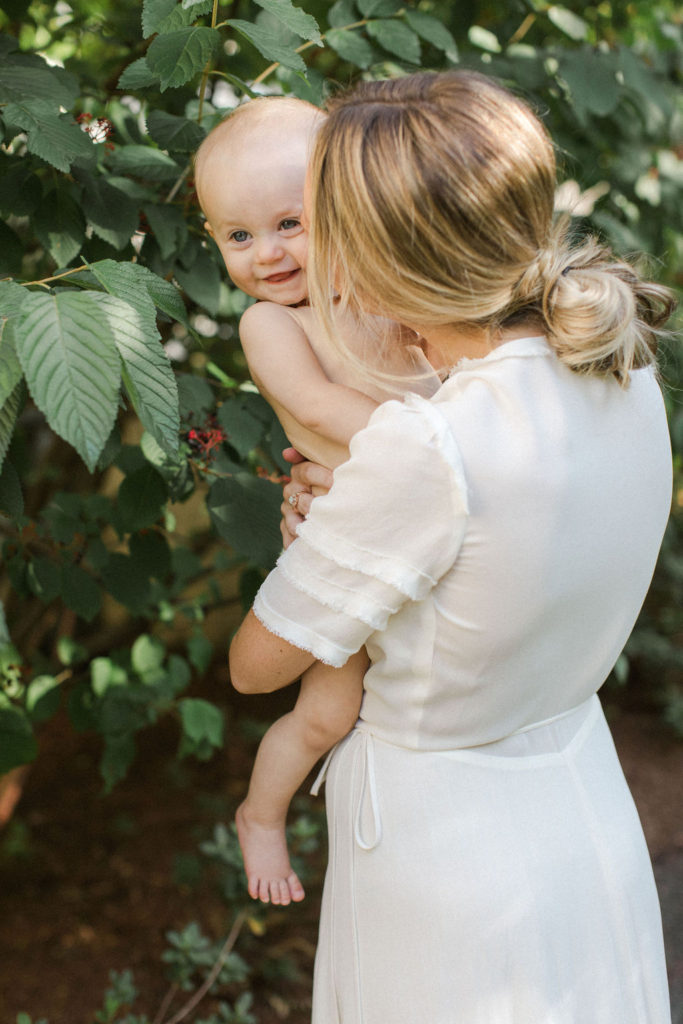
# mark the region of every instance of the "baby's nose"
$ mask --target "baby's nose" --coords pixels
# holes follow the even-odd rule
[[[273,236],[263,236],[257,240],[257,258],[262,262],[272,262],[281,258],[284,250],[279,240]]]

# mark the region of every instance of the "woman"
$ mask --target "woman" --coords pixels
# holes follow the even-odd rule
[[[458,72],[363,84],[334,103],[320,131],[311,169],[309,293],[334,332],[326,297],[335,292],[348,311],[378,313],[414,329],[450,375],[434,398],[385,403],[352,442],[350,454],[265,583],[231,647],[232,683],[244,692],[269,691],[293,681],[315,658],[339,666],[365,643],[371,659],[359,723],[334,752],[326,778],[330,847],[314,985],[313,1024],[664,1024],[670,1020],[658,903],[643,835],[596,696],[632,629],[648,587],[670,507],[671,459],[663,404],[653,370],[656,331],[672,310],[670,296],[591,241],[575,245],[553,221],[554,147],[529,107],[482,75]],[[304,466],[288,493],[307,491],[319,470]]]

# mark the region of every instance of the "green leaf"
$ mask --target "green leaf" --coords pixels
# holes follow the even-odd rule
[[[84,179],[83,210],[94,231],[98,236],[118,250],[123,249],[128,243],[137,228],[139,219],[137,203],[132,202],[117,189],[112,187],[104,177],[96,178],[88,174]]]
[[[119,79],[116,87],[121,90],[126,90],[135,91],[159,85],[159,77],[150,67],[145,57],[141,57],[132,63],[124,70]]]
[[[291,0],[254,0],[257,4],[279,19],[289,30],[301,38],[312,41],[323,46],[319,27],[314,17],[292,4]]]
[[[125,478],[119,488],[117,502],[125,532],[132,532],[152,525],[161,517],[167,498],[167,491],[163,479],[154,468],[147,464],[140,469]]]
[[[44,602],[49,602],[59,594],[61,583],[60,568],[53,562],[47,558],[37,558],[28,564],[27,579],[31,591]]]
[[[113,598],[125,607],[134,615],[143,614],[146,610],[150,595],[150,580],[133,558],[123,554],[116,553],[111,555],[101,571],[103,585]]]
[[[56,187],[46,194],[36,212],[34,222],[36,233],[40,241],[60,267],[67,266],[79,253],[85,239],[86,223],[80,206],[65,188]]]
[[[449,59],[455,63],[458,59],[458,51],[456,42],[448,28],[436,17],[413,8],[406,8],[405,17],[410,27],[422,38],[446,54]]]
[[[100,588],[91,575],[78,565],[72,564],[67,564],[62,567],[61,591],[64,603],[80,617],[89,622],[98,614],[101,606],[101,593]]]
[[[45,100],[31,99],[18,102],[8,103],[2,112],[7,122],[20,126],[27,134],[27,149],[64,173],[69,171],[74,161],[82,159],[92,161],[96,156],[93,144],[89,136],[84,132],[66,115],[56,115],[53,106]]]
[[[5,223],[0,220],[0,275],[7,276],[15,274],[20,275],[22,270],[24,247],[20,237]]]
[[[5,460],[0,471],[0,510],[12,519],[20,520],[24,513],[24,503],[20,479],[14,467],[9,460]]]
[[[371,66],[376,57],[372,47],[367,40],[356,31],[350,31],[339,29],[332,29],[326,33],[326,42],[339,56],[360,68],[365,69]]]
[[[142,634],[136,640],[131,650],[131,664],[134,671],[142,677],[157,673],[163,663],[165,651],[163,644],[157,639],[146,634]]]
[[[327,20],[331,28],[342,28],[359,20],[352,0],[337,0],[327,12]]]
[[[31,725],[25,714],[16,708],[4,707],[0,709],[0,775],[4,774],[14,767],[33,761],[37,754],[38,749]]]
[[[13,392],[24,375],[14,347],[12,326],[11,322],[3,321],[0,324],[0,406],[4,403]],[[19,289],[21,295],[17,299],[23,299],[27,293],[22,287],[11,283],[0,283],[0,305],[5,289]]]
[[[7,625],[5,612],[3,603],[0,600],[0,645],[10,644],[10,637]]]
[[[148,38],[152,35],[163,30],[165,24],[174,11],[181,10],[178,0],[144,0],[142,14],[142,21],[143,37]]]
[[[73,76],[61,72],[58,68],[49,66],[42,58],[35,55],[17,53],[9,57],[5,56],[0,62],[0,102],[35,100],[46,100],[54,113],[61,107],[71,108],[79,92]]]
[[[251,407],[253,401],[259,396],[243,393],[224,402],[220,408],[218,415],[219,422],[226,432],[228,443],[243,457],[250,453],[263,439],[265,432],[265,425],[257,410]]]
[[[136,263],[137,271],[144,283],[150,297],[158,309],[173,319],[178,321],[189,329],[190,325],[187,316],[187,312],[178,288],[174,285],[155,274],[147,268]]]
[[[178,449],[179,420],[177,386],[175,377],[169,359],[159,341],[154,316],[151,325],[131,303],[110,294],[102,299],[102,308],[106,316],[122,361],[122,379],[127,393],[136,412],[142,423],[164,450],[174,455]],[[145,291],[145,297],[154,311],[151,301]]]
[[[190,298],[205,309],[213,316],[218,313],[220,302],[220,286],[221,280],[219,268],[206,249],[197,244],[193,265],[188,270],[176,265],[174,275],[178,283]]]
[[[248,39],[268,61],[277,62],[296,71],[306,72],[306,66],[301,56],[292,49],[282,45],[278,32],[267,27],[236,19],[228,19],[226,23]]]
[[[147,53],[147,61],[152,71],[159,75],[162,93],[168,88],[183,85],[200,72],[211,58],[221,42],[221,36],[217,30],[203,26],[191,26],[166,34],[157,36],[153,41]]]
[[[161,148],[186,153],[196,150],[206,135],[206,131],[194,121],[159,110],[152,110],[147,117],[147,129],[151,137]]]
[[[196,425],[200,424],[215,408],[215,396],[213,390],[204,378],[187,374],[179,374],[177,378],[180,408],[182,419],[190,420]]]
[[[567,85],[578,115],[584,119],[586,112],[599,116],[605,116],[613,112],[619,102],[620,88],[616,75],[617,65],[612,54],[602,54],[587,48],[582,50],[567,52],[561,57],[558,75]]]
[[[187,698],[180,701],[178,705],[184,733],[195,743],[207,740],[213,747],[220,748],[223,742],[223,716],[220,710],[214,705],[202,699]]]
[[[367,33],[380,44],[387,51],[410,63],[416,64],[420,63],[421,50],[418,36],[405,23],[395,20],[370,20],[366,26]]]
[[[270,569],[281,551],[281,540],[279,530],[281,491],[279,487],[265,480],[242,474],[237,478],[217,480],[210,489],[207,501],[207,506],[213,523],[220,536],[227,541],[238,555],[262,568]]]
[[[402,6],[400,0],[357,0],[357,6],[365,18],[380,17],[388,17],[396,13]]]
[[[188,654],[191,664],[196,668],[198,672],[203,673],[209,668],[213,654],[213,646],[203,632],[196,630],[187,642]]]
[[[0,210],[6,215],[24,216],[32,214],[36,208],[42,196],[42,189],[39,178],[31,170],[28,162],[22,158],[5,157],[0,157]]]
[[[118,149],[111,154],[112,169],[118,173],[157,182],[166,182],[176,179],[181,169],[175,161],[167,154],[150,146],[138,145],[128,145]]]
[[[30,293],[25,299],[25,311],[14,323],[16,349],[33,399],[46,417],[52,429],[76,449],[92,472],[112,429],[117,410],[120,375],[120,361],[106,313],[101,304],[101,296],[92,292],[62,292],[56,295]]]
[[[20,381],[6,398],[0,407],[0,466],[2,466],[9,447],[24,393],[23,382]]]
[[[182,249],[188,236],[187,223],[181,209],[175,207],[168,204],[159,204],[155,205],[147,204],[144,208],[144,213],[160,249],[162,259],[167,259]]]
[[[26,295],[28,294],[26,288],[15,282],[7,281],[0,281],[0,317],[9,317],[21,313]]]
[[[558,28],[572,39],[579,41],[586,39],[588,33],[589,27],[586,21],[570,10],[560,5],[550,5],[546,12],[550,21]]]
[[[38,723],[46,721],[54,715],[60,706],[60,684],[53,676],[43,675],[33,679],[27,688],[26,697],[26,708],[33,722]]]
[[[487,52],[494,53],[498,53],[502,50],[500,44],[495,34],[479,25],[471,25],[468,31],[468,39],[474,46]]]
[[[69,666],[84,661],[88,658],[88,652],[85,647],[66,635],[63,635],[57,639],[57,655],[62,665]]]
[[[104,788],[105,794],[110,792],[116,783],[124,778],[135,757],[136,749],[134,737],[129,733],[105,733],[103,754],[100,763],[100,772],[105,784]]]
[[[130,554],[133,561],[145,575],[161,580],[171,571],[171,554],[169,546],[165,538],[162,534],[152,531],[146,531],[142,533],[135,533],[131,535],[129,542]]]

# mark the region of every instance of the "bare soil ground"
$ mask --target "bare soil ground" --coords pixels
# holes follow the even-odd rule
[[[14,1024],[19,1010],[54,1024],[92,1024],[112,969],[132,968],[140,995],[136,1011],[154,1018],[169,985],[159,956],[166,945],[164,934],[197,919],[205,932],[217,939],[229,931],[232,915],[210,882],[193,880],[197,843],[210,835],[216,820],[227,820],[245,786],[253,749],[233,722],[227,754],[207,764],[174,764],[171,757],[177,739],[171,724],[143,733],[139,758],[130,776],[110,795],[103,798],[96,768],[100,748],[95,738],[75,735],[63,719],[56,718],[43,733],[39,758],[29,774],[14,817],[0,837],[0,1024]],[[681,793],[683,778],[683,743],[673,737],[656,714],[614,709],[609,716],[619,753],[641,815],[660,890],[667,940],[675,1024],[683,1024],[683,823]],[[253,1011],[259,1024],[308,1024],[310,1017],[310,982],[324,857],[313,859],[307,900],[294,908],[268,910],[260,936],[245,927],[238,950],[255,969]],[[203,1007],[186,1019],[198,1022],[209,1010]]]

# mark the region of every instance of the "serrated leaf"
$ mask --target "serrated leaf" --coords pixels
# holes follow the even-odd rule
[[[468,38],[471,43],[478,48],[491,53],[498,53],[502,50],[500,44],[494,33],[483,27],[478,25],[471,25],[468,31]]]
[[[8,281],[0,281],[0,317],[9,317],[20,313],[23,309],[23,304],[28,293],[26,288],[14,282]]]
[[[61,107],[70,108],[78,94],[78,87],[74,88],[74,81],[71,75],[62,76],[58,73],[59,69],[50,67],[42,58],[27,54],[15,54],[0,61],[0,101],[5,102],[15,101],[20,103],[29,100],[45,100],[55,113]]]
[[[151,146],[134,144],[118,148],[111,155],[111,162],[113,170],[117,173],[159,182],[174,180],[179,173],[181,168],[169,155]]]
[[[34,222],[36,233],[40,241],[60,267],[68,265],[79,253],[85,239],[86,225],[80,206],[65,188],[57,187],[46,194],[36,212]]]
[[[188,374],[179,374],[177,379],[181,414],[183,419],[191,420],[194,424],[200,424],[215,408],[215,398],[214,393],[205,378]]]
[[[10,444],[14,429],[23,394],[23,385],[20,381],[0,406],[0,467],[3,465],[6,454]]]
[[[186,309],[179,291],[174,285],[155,274],[147,268],[136,263],[137,270],[152,300],[159,309],[173,319],[181,323],[189,329],[189,323]]]
[[[242,457],[246,456],[262,441],[265,431],[264,421],[250,407],[249,397],[258,397],[245,394],[226,401],[221,406],[218,413],[219,422],[226,432],[228,442],[238,453]]]
[[[456,42],[448,28],[436,17],[413,8],[406,8],[405,17],[410,27],[422,38],[446,54],[451,61],[458,61],[458,50]]]
[[[410,63],[418,64],[421,56],[421,50],[418,36],[405,23],[390,19],[370,20],[365,27],[369,36],[374,39],[387,51]]]
[[[161,91],[184,84],[201,71],[210,59],[220,44],[221,36],[217,30],[204,26],[190,26],[176,31],[159,35],[154,39],[147,52],[147,61],[153,72],[159,75]]]
[[[121,90],[129,90],[134,91],[150,87],[159,85],[159,77],[150,67],[145,57],[141,57],[129,65],[120,76],[116,87]]]
[[[179,7],[178,0],[144,0],[142,12],[142,21],[143,37],[148,38],[152,35],[162,30],[162,27],[167,18]]]
[[[369,68],[375,59],[375,54],[372,47],[365,38],[356,31],[351,31],[340,29],[331,29],[326,34],[326,42],[340,57],[362,69]]]
[[[314,17],[292,4],[292,0],[254,0],[258,5],[279,19],[288,29],[301,38],[312,41],[323,46],[319,27]]]
[[[120,360],[104,310],[100,306],[101,295],[90,292],[61,292],[56,295],[32,293],[27,296],[24,313],[14,323],[15,345],[32,397],[45,416],[52,429],[76,449],[92,472],[111,431],[117,411],[120,376]]]
[[[0,711],[0,775],[4,774],[14,767],[33,761],[37,754],[37,744],[29,721],[24,713],[15,708],[3,707]]]
[[[129,242],[138,225],[139,218],[137,204],[132,202],[117,189],[111,187],[105,177],[84,176],[83,210],[94,231],[98,236],[118,250],[123,249]]]
[[[57,115],[52,105],[44,100],[25,100],[27,101],[7,103],[3,111],[3,115],[7,121],[20,126],[27,134],[27,149],[64,173],[68,172],[75,161],[80,159],[93,160],[96,156],[91,138],[73,122],[68,115]]]
[[[147,292],[143,289],[145,300],[151,310],[151,318],[130,302],[113,295],[102,296],[101,302],[122,361],[122,379],[133,406],[144,427],[168,453],[176,454],[179,442],[179,421],[177,384],[169,359],[160,343],[155,323],[155,310]]]
[[[1,321],[0,326],[0,405],[4,403],[13,392],[24,375],[14,347],[12,322]],[[27,293],[21,286],[4,283],[0,283],[0,303],[4,287],[20,288],[22,300]]]
[[[305,72],[307,67],[300,55],[293,50],[282,44],[278,33],[270,28],[237,19],[228,19],[226,23],[235,29],[252,43],[267,60],[279,63],[293,70]]]
[[[145,204],[143,211],[160,249],[162,259],[166,259],[182,249],[188,236],[187,223],[181,209],[175,207],[168,204]]]
[[[400,0],[357,0],[357,6],[365,18],[382,17],[388,17],[396,13],[402,6]]]
[[[281,492],[279,487],[267,481],[244,474],[232,479],[221,479],[211,486],[207,500],[207,506],[213,523],[220,536],[227,541],[239,556],[264,569],[270,569],[281,551],[281,540],[279,530]]]
[[[175,276],[179,284],[189,297],[205,309],[212,316],[217,314],[220,302],[220,285],[221,281],[219,268],[205,249],[199,246],[193,263],[189,271],[177,265],[174,271]]]
[[[150,136],[161,148],[186,153],[196,150],[206,135],[206,131],[194,121],[159,110],[152,110],[147,117],[147,129]]]
[[[588,32],[588,25],[586,21],[575,13],[564,7],[559,5],[550,5],[547,10],[547,14],[550,21],[558,28],[571,38],[578,41],[586,39]]]
[[[126,477],[119,487],[117,502],[126,532],[131,532],[151,526],[160,518],[167,499],[167,491],[163,479],[154,468],[146,464],[140,469]]]

